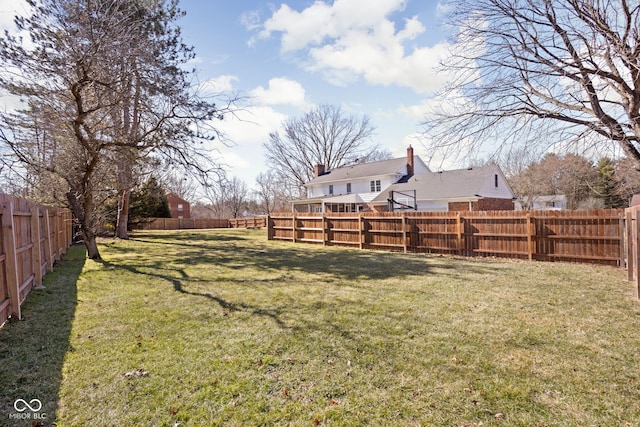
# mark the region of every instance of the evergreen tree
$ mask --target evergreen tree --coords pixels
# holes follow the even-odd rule
[[[619,187],[619,183],[615,176],[615,162],[607,157],[600,159],[597,165],[597,181],[595,186],[595,190],[599,197],[603,200],[605,208],[617,208],[624,207],[626,204],[620,194]]]
[[[154,176],[150,178],[141,186],[132,192],[130,199],[129,219],[128,224],[129,229],[135,228],[146,222],[151,218],[167,218],[171,217],[167,195]]]
[[[78,222],[89,259],[100,259],[95,233],[103,224],[97,213],[103,204],[104,182],[115,181],[118,195],[118,237],[126,238],[129,193],[134,184],[133,170],[142,160],[151,156],[164,159],[172,165],[179,164],[203,177],[219,168],[211,161],[210,148],[203,143],[218,135],[212,119],[221,118],[229,107],[218,108],[211,100],[202,97],[192,72],[184,67],[195,55],[192,48],[183,43],[177,21],[183,14],[176,0],[27,0],[32,7],[30,17],[15,17],[17,29],[31,35],[30,43],[23,42],[22,37],[6,33],[0,37],[0,91],[24,101],[22,110],[0,110],[0,148],[6,147],[11,156],[0,156],[0,162],[16,162],[16,167],[34,176],[47,178],[36,180],[44,185],[50,182],[60,183],[60,190]]]

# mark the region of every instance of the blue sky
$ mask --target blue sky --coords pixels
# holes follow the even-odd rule
[[[347,113],[368,115],[377,130],[373,141],[398,156],[404,156],[410,142],[425,161],[430,159],[416,138],[427,105],[446,80],[435,69],[450,47],[441,20],[445,6],[442,2],[418,0],[382,0],[290,1],[275,3],[266,1],[204,2],[197,0],[181,0],[181,6],[188,14],[181,22],[185,42],[194,46],[198,57],[196,63],[200,79],[216,90],[234,91],[251,98],[246,109],[221,126],[235,145],[221,150],[231,173],[251,185],[258,173],[267,170],[262,144],[267,141],[269,132],[276,131],[284,119],[300,116],[316,104],[338,104]],[[432,166],[437,169],[442,166],[441,159],[434,159]]]
[[[219,1],[181,0],[180,6],[188,15],[179,22],[185,42],[195,47],[198,77],[205,91],[234,93],[248,98],[244,109],[219,125],[233,144],[228,147],[218,144],[223,161],[228,165],[229,172],[252,186],[257,174],[267,170],[262,144],[267,141],[270,132],[277,131],[284,120],[300,116],[316,104],[340,105],[345,113],[369,116],[376,130],[373,141],[399,157],[405,155],[407,146],[411,144],[427,163],[430,158],[416,138],[427,106],[444,83],[445,77],[434,70],[450,48],[440,21],[447,2],[416,0],[333,0],[268,2],[264,1]],[[15,10],[20,10],[20,0],[3,0],[0,6],[0,30],[6,28]],[[435,158],[430,165],[434,170],[448,165]]]

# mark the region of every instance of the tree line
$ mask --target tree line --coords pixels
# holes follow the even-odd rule
[[[219,136],[214,123],[231,110],[233,100],[227,100],[221,106],[201,93],[194,74],[187,64],[195,55],[192,48],[183,43],[177,21],[183,14],[176,0],[80,0],[29,0],[31,16],[15,16],[18,34],[5,33],[0,39],[0,88],[16,106],[0,112],[0,137],[3,167],[32,188],[33,198],[42,198],[44,202],[65,202],[76,219],[90,259],[99,259],[100,255],[96,242],[96,231],[101,223],[100,213],[103,205],[115,197],[117,205],[116,236],[126,239],[131,195],[136,183],[135,179],[151,169],[184,169],[204,182],[219,169],[212,154],[210,141]]]

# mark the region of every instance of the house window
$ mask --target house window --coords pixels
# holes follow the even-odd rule
[[[380,192],[381,190],[381,184],[380,180],[374,180],[370,181],[370,191],[373,192]]]
[[[180,212],[184,211],[184,207],[183,204],[178,204],[177,206],[177,210]]]
[[[495,174],[494,177],[494,184],[497,189],[498,187],[498,174]]]
[[[329,194],[331,195],[335,194],[334,193],[333,185],[329,185]]]
[[[351,193],[351,183],[347,183],[346,186],[346,193],[349,194]]]

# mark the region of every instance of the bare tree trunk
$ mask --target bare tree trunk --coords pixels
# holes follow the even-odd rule
[[[127,147],[119,147],[117,151],[117,176],[118,206],[116,224],[116,237],[122,239],[128,239],[129,205],[131,193],[134,186],[133,169],[135,162],[135,153]]]
[[[72,212],[79,222],[80,226],[80,230],[82,234],[85,246],[87,250],[87,258],[94,260],[102,260],[97,244],[96,236],[93,230],[91,208],[92,210],[92,196],[85,194],[85,197],[78,197],[78,193],[71,191],[67,192],[67,198]]]
[[[124,189],[119,191],[118,200],[118,209],[116,225],[116,237],[123,239],[128,239],[128,230],[129,208],[129,204],[131,192],[129,189]]]
[[[85,246],[87,250],[87,258],[94,260],[100,260],[102,259],[97,246],[97,242],[95,234],[90,230],[82,230],[83,237]]]

